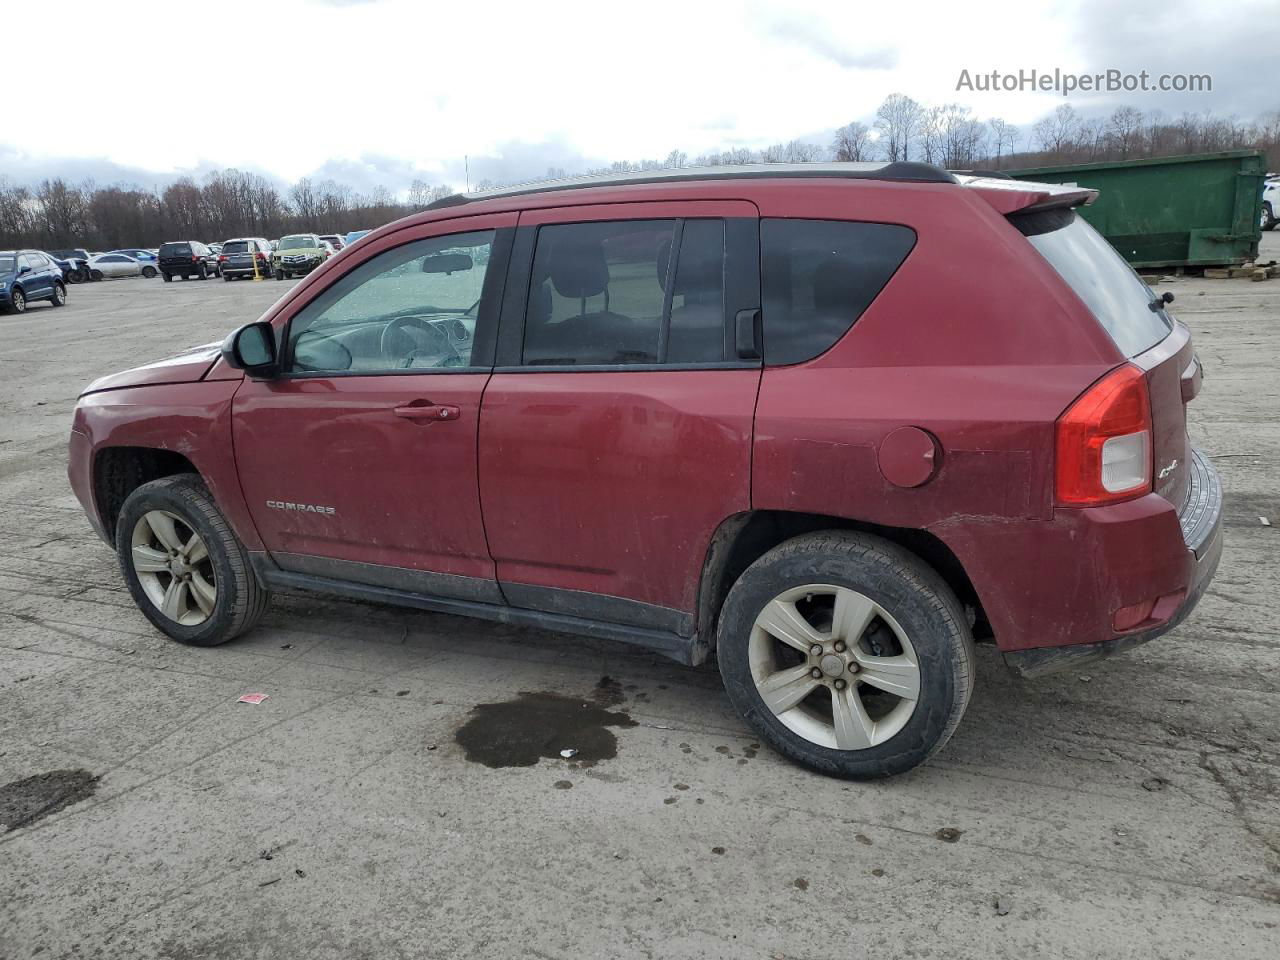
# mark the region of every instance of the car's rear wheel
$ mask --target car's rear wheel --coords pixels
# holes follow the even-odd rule
[[[1275,229],[1278,222],[1273,209],[1272,204],[1268,201],[1264,201],[1262,205],[1261,226],[1263,230],[1268,231]]]
[[[173,277],[171,273],[166,271],[162,273],[164,282],[172,282]]]
[[[90,279],[95,282],[104,280],[104,274],[101,270],[90,270]]]
[[[141,273],[144,278],[150,279],[155,277],[157,273],[156,269],[149,265],[142,268]]]
[[[184,474],[159,479],[138,487],[124,502],[116,527],[116,548],[123,572],[135,602],[153,624],[171,638],[187,644],[210,646],[223,643],[252,628],[263,616],[270,596],[251,570],[247,554],[198,475]]]
[[[66,303],[67,296],[65,286],[61,283],[55,283],[53,293],[50,300],[54,307],[63,307]]]
[[[228,282],[234,278],[224,272],[222,275],[223,281]]]
[[[21,289],[15,286],[12,290],[10,296],[10,310],[15,313],[21,313],[25,312],[27,304],[25,295]]]
[[[973,642],[963,610],[954,594],[938,574],[909,552],[881,538],[860,533],[833,531],[798,537],[769,551],[747,569],[728,594],[719,623],[717,655],[728,696],[753,727],[781,754],[821,772],[853,779],[872,779],[904,772],[927,760],[949,740],[965,710],[973,687]]]

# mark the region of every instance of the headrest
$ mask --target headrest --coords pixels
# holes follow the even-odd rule
[[[586,237],[565,237],[553,248],[549,273],[556,292],[563,297],[576,298],[592,297],[604,293],[610,276],[601,241]]]

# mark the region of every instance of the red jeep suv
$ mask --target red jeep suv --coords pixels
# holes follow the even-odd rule
[[[96,381],[78,401],[70,444],[70,481],[96,530],[114,548],[139,609],[165,634],[186,644],[219,645],[257,624],[273,591],[316,591],[641,644],[692,666],[715,654],[730,701],[777,751],[823,772],[862,779],[906,771],[939,750],[957,727],[975,684],[974,639],[994,642],[1015,671],[1034,676],[1123,650],[1169,631],[1191,612],[1213,574],[1220,554],[1221,486],[1208,460],[1189,446],[1184,407],[1199,391],[1202,373],[1187,330],[1075,209],[1095,197],[1087,190],[952,174],[920,163],[728,167],[558,182],[448,199],[376,232],[319,269],[224,343]]]

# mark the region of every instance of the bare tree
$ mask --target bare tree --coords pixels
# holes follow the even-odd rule
[[[1033,125],[1033,135],[1039,148],[1056,161],[1065,158],[1077,140],[1080,129],[1080,119],[1074,108],[1069,104],[1061,104],[1049,115]]]
[[[870,160],[874,141],[869,127],[857,120],[836,129],[830,149],[837,161],[855,162]]]
[[[1141,139],[1143,120],[1143,114],[1133,107],[1121,106],[1112,113],[1107,124],[1108,136],[1115,149],[1119,154],[1119,159],[1128,159]]]
[[[1016,144],[1019,133],[1018,128],[1001,118],[991,118],[988,122],[991,132],[991,144],[994,149],[994,167],[999,171],[1004,154],[1011,152]]]
[[[888,96],[877,110],[875,124],[882,136],[888,161],[909,160],[913,146],[919,137],[924,119],[924,108],[910,97],[899,93],[895,93]]]

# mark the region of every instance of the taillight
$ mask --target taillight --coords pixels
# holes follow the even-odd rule
[[[193,254],[191,258],[191,260],[193,263],[198,261],[198,256]]]
[[[225,255],[220,254],[217,259],[219,263],[224,262],[229,258]]]
[[[257,252],[255,255],[255,259],[262,261],[266,260],[265,254],[261,252]]]
[[[1147,386],[1144,372],[1132,364],[1126,364],[1099,380],[1071,405],[1056,422],[1056,502],[1066,506],[1094,506],[1131,499],[1149,492],[1152,488],[1152,424]]]

